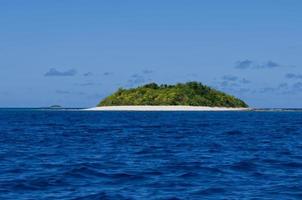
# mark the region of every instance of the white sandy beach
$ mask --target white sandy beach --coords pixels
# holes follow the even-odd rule
[[[85,109],[83,110],[88,111],[247,111],[252,109],[250,108],[236,108],[218,107],[214,107],[196,106],[104,106],[100,107],[96,107]]]

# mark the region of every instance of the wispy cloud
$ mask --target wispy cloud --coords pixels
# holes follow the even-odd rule
[[[243,93],[247,93],[251,92],[251,89],[247,88],[240,88],[236,91],[238,91],[238,93],[242,94]]]
[[[215,88],[216,88],[223,91],[240,97],[241,96],[242,98],[242,95],[246,95],[253,92],[250,88],[250,85],[251,81],[245,78],[235,75],[225,75],[217,79],[215,80],[217,80]]]
[[[246,59],[248,60],[237,61],[235,65],[235,68],[240,69],[248,69],[252,67],[253,67],[254,63],[253,61]]]
[[[138,73],[131,75],[130,79],[127,82],[127,84],[130,88],[131,87],[144,84],[148,82],[150,82],[153,80],[150,78],[150,74],[151,74],[154,72],[150,70],[147,71],[145,70],[140,73]]]
[[[238,83],[230,81],[224,81],[220,82],[220,87],[225,89],[229,89],[234,87],[238,87],[240,85]]]
[[[251,81],[244,78],[242,79],[240,79],[239,82],[244,84],[248,84],[252,82]]]
[[[221,77],[217,84],[217,88],[222,90],[236,94],[241,94],[250,92],[250,89],[243,87],[246,85],[252,82],[246,79],[247,78],[243,78],[233,75],[225,75]]]
[[[83,74],[83,76],[88,77],[93,75],[93,73],[91,72],[87,72]]]
[[[302,74],[301,74],[288,73],[284,76],[288,79],[302,79]]]
[[[297,92],[301,92],[302,90],[302,82],[298,82],[293,85],[293,89]]]
[[[80,86],[93,86],[95,84],[92,82],[85,82],[87,83],[83,83],[77,84]]]
[[[56,94],[63,95],[86,95],[86,93],[81,91],[75,91],[63,90],[59,89],[55,91]]]
[[[268,61],[263,64],[258,65],[258,68],[274,68],[281,67],[281,65],[273,61]]]
[[[280,89],[288,89],[289,86],[288,83],[280,83],[277,88]]]
[[[113,75],[113,72],[104,72],[103,74],[104,76],[108,76]]]
[[[235,64],[235,68],[238,69],[244,70],[249,69],[271,69],[283,67],[293,67],[291,66],[283,65],[274,61],[272,61],[270,60],[263,63],[259,63],[255,61],[250,60],[246,59],[248,60],[237,61]]]
[[[146,69],[142,71],[144,75],[145,74],[151,74],[155,71],[152,70]]]
[[[245,78],[241,78],[237,76],[233,75],[225,75],[221,77],[222,83],[236,83],[237,85],[242,84],[248,84],[252,82],[250,81]]]
[[[74,76],[78,73],[77,72],[75,69],[71,69],[66,71],[60,71],[55,68],[50,68],[52,69],[48,69],[50,70],[43,75],[46,77],[62,76]]]
[[[261,93],[273,93],[279,90],[276,90],[279,88],[271,87],[263,87],[265,88],[260,88],[259,91]]]
[[[222,80],[229,81],[237,81],[239,78],[237,76],[231,75],[226,75],[222,77]]]
[[[283,83],[278,84],[277,86],[269,87],[260,88],[257,92],[262,93],[280,94],[282,95],[287,94],[294,94],[301,93],[302,89],[302,82],[297,82],[293,84]]]
[[[55,90],[56,94],[62,94],[67,95],[65,94],[69,94],[72,92],[65,90],[56,90],[56,92]]]
[[[129,80],[128,81],[129,86],[132,86],[142,84],[146,82],[146,81],[145,77],[139,74],[133,74]]]

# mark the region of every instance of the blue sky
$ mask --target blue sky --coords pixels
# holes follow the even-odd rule
[[[195,80],[240,97],[253,107],[302,107],[302,39],[302,0],[256,0],[252,1],[232,0],[225,1],[211,0],[164,0],[143,1],[139,0],[85,1],[69,0],[33,1],[12,0],[0,2],[0,107],[36,107],[57,104],[72,107],[87,107],[96,105],[100,99],[108,95],[120,87],[132,87],[150,82],[173,83]]]

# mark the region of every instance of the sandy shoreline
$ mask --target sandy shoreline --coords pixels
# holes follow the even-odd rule
[[[236,108],[218,107],[214,107],[196,106],[105,106],[101,107],[96,107],[85,109],[83,110],[88,111],[248,111],[252,109],[250,108]]]

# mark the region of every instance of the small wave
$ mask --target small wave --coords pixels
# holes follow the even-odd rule
[[[230,131],[226,131],[225,134],[230,135],[240,135],[244,133],[239,130],[232,130]]]
[[[286,168],[298,169],[302,169],[302,163],[300,162],[285,162],[287,163],[282,163],[281,165]]]
[[[178,176],[178,177],[185,178],[196,177],[200,176],[200,174],[192,172],[186,172],[188,173],[184,173]]]
[[[241,161],[236,163],[235,163],[231,165],[231,169],[238,171],[242,171],[246,172],[251,171],[255,171],[257,169],[257,165],[255,164],[251,161]]]
[[[201,190],[198,191],[193,193],[195,195],[213,195],[222,194],[226,192],[227,191],[223,188],[217,187],[213,187],[209,188]]]
[[[45,189],[49,187],[56,186],[62,186],[66,184],[66,182],[59,177],[57,176],[46,176],[44,177],[39,177],[31,179],[17,179],[13,181],[11,181],[5,182],[1,184],[3,189],[6,189],[12,191],[25,191],[38,190]]]
[[[81,167],[76,167],[71,169],[71,170],[65,172],[64,175],[65,176],[83,177],[89,177],[94,176],[92,177],[106,178],[110,178],[110,176],[108,174],[100,172],[94,169],[90,168],[86,166],[79,166]]]
[[[132,181],[137,180],[141,180],[145,179],[145,176],[141,175],[138,175],[126,173],[112,173],[114,174],[109,174],[110,177],[114,179],[125,180],[123,181],[127,180]]]
[[[72,200],[110,200],[114,199],[123,200],[128,200],[128,199],[130,200],[130,198],[128,198],[122,195],[118,194],[109,194],[106,192],[103,191],[95,194],[91,194],[75,198]]]

